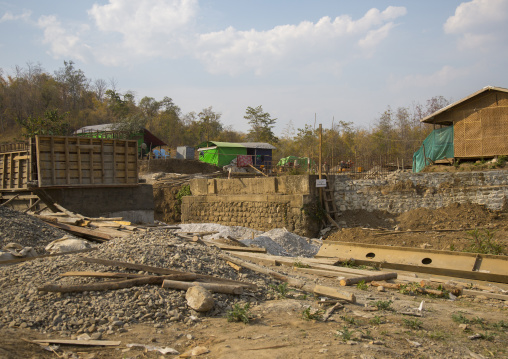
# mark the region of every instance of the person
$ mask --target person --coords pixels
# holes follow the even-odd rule
[[[329,167],[326,161],[325,161],[323,165],[323,171],[324,171],[326,175],[328,175]]]

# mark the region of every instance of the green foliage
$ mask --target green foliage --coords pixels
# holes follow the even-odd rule
[[[33,117],[29,116],[26,120],[19,121],[19,122],[25,131],[24,135],[28,138],[37,135],[69,135],[69,123],[66,118],[68,114],[59,115],[58,110],[50,110],[45,112],[44,117]]]
[[[313,309],[309,306],[302,311],[302,319],[307,320],[311,320],[320,321],[322,320],[323,312],[322,310],[311,310]]]
[[[285,282],[278,285],[276,285],[270,284],[270,290],[276,295],[278,299],[283,299],[288,297],[289,292],[294,291],[293,289],[289,288],[288,287],[288,283],[285,283]]]
[[[376,315],[376,316],[369,321],[371,325],[372,324],[375,325],[379,325],[384,323],[383,319],[379,316]]]
[[[491,231],[487,229],[481,230],[476,228],[473,230],[465,232],[470,236],[470,245],[463,251],[468,252],[487,254],[501,255],[504,251],[504,247],[501,243],[497,242],[494,238],[495,231]]]
[[[502,167],[506,164],[507,160],[507,156],[503,155],[501,155],[497,157],[496,166],[498,167]]]
[[[417,329],[421,329],[422,327],[423,322],[417,318],[411,319],[402,318],[404,319],[403,320],[404,325],[411,329],[415,330]]]
[[[250,303],[246,303],[243,307],[240,303],[235,303],[230,311],[227,312],[226,315],[228,322],[243,322],[244,324],[248,324],[250,320],[250,312],[249,314],[250,307]]]
[[[324,208],[320,205],[318,200],[316,197],[315,201],[312,202],[304,205],[301,209],[302,212],[314,220],[319,221],[319,222],[325,219],[326,217],[326,213],[327,213]]]
[[[293,266],[299,268],[310,268],[310,265],[302,263],[301,261],[297,261],[293,263]]]
[[[181,214],[181,210],[182,198],[185,196],[189,196],[193,194],[191,194],[190,185],[183,185],[180,189],[175,196],[176,200],[176,202],[174,206],[175,213],[180,214]]]
[[[357,289],[362,290],[366,290],[368,289],[368,285],[366,284],[364,280],[363,280],[356,284]]]
[[[343,326],[342,330],[338,331],[337,334],[344,342],[352,339],[352,334],[355,332],[352,330],[348,330],[350,329],[346,326]]]
[[[380,300],[377,301],[373,303],[379,310],[387,311],[385,310],[391,310],[390,306],[394,302],[391,300],[386,301]]]
[[[249,139],[254,142],[258,142],[277,143],[278,139],[273,132],[277,118],[271,118],[271,114],[264,112],[261,105],[254,108],[248,106],[246,110],[246,114],[244,117],[248,122],[251,127],[249,131]]]
[[[344,321],[350,324],[351,325],[356,325],[357,323],[356,319],[354,317],[350,317],[345,315],[346,316],[341,316],[340,318]]]
[[[418,289],[421,288],[420,283],[416,282],[410,282],[412,283],[403,284],[400,286],[399,291],[400,293],[408,295],[413,295],[418,292]]]

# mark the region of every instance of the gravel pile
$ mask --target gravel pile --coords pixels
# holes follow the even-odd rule
[[[51,242],[68,234],[62,230],[52,227],[35,217],[4,207],[0,207],[0,250],[9,243],[17,243],[24,247],[31,247],[39,254],[47,253],[44,248]]]
[[[262,232],[254,229],[238,226],[227,226],[214,223],[194,223],[190,224],[181,224],[177,225],[182,229],[179,231],[190,232],[219,232],[212,235],[204,236],[205,239],[214,239],[225,238],[230,237],[238,240],[252,238],[253,234],[256,236],[261,234]]]
[[[64,294],[56,293],[39,293],[36,288],[50,282],[63,285],[96,282],[102,279],[78,277],[59,277],[63,273],[69,271],[105,271],[139,273],[137,271],[81,262],[78,255],[67,255],[39,259],[11,266],[0,267],[0,327],[11,327],[30,328],[44,332],[58,332],[62,336],[72,336],[88,332],[95,340],[105,335],[128,330],[132,323],[152,323],[156,329],[168,325],[174,321],[183,321],[189,325],[199,320],[200,314],[192,310],[186,305],[185,291],[164,289],[157,285],[152,285],[116,290]],[[186,242],[174,235],[172,231],[159,229],[140,233],[98,245],[96,250],[81,255],[90,257],[121,261],[212,275],[223,278],[246,281],[257,284],[259,288],[255,293],[247,291],[241,296],[214,293],[216,304],[214,309],[206,315],[222,315],[237,301],[257,302],[267,298],[270,284],[276,284],[271,278],[249,270],[238,273],[218,257],[219,249]]]
[[[292,256],[297,257],[312,257],[319,251],[319,246],[312,244],[310,240],[290,232],[283,228],[276,228],[262,234],[264,236],[270,237],[273,241],[282,247],[287,252]]]
[[[273,229],[267,232],[258,231],[248,228],[237,226],[230,227],[218,224],[210,223],[203,223],[199,224],[180,224],[181,231],[188,232],[219,232],[219,233],[203,237],[206,239],[217,239],[230,237],[236,239],[249,246],[251,245],[266,248],[268,253],[273,255],[297,257],[312,257],[319,251],[319,246],[312,243],[310,239],[292,233],[283,228]],[[256,237],[252,239],[253,233]]]
[[[248,246],[252,246],[261,247],[266,249],[268,254],[280,256],[291,256],[284,248],[267,236],[259,236],[252,239],[245,239],[240,241]]]

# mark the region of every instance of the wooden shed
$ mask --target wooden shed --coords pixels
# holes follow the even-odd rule
[[[445,107],[422,119],[421,122],[432,124],[436,126],[454,126],[454,158],[473,158],[492,157],[500,155],[508,155],[508,89],[499,87],[488,86],[456,102]]]

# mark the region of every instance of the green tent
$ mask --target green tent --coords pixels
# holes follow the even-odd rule
[[[232,160],[236,158],[239,155],[247,155],[247,148],[241,144],[235,143],[210,141],[202,143],[198,146],[199,160],[203,162],[212,164],[221,167],[230,164]]]
[[[453,126],[448,126],[440,129],[436,129],[424,140],[422,145],[419,150],[414,153],[413,158],[413,172],[419,172],[432,162],[442,159],[454,157],[454,133]]]

